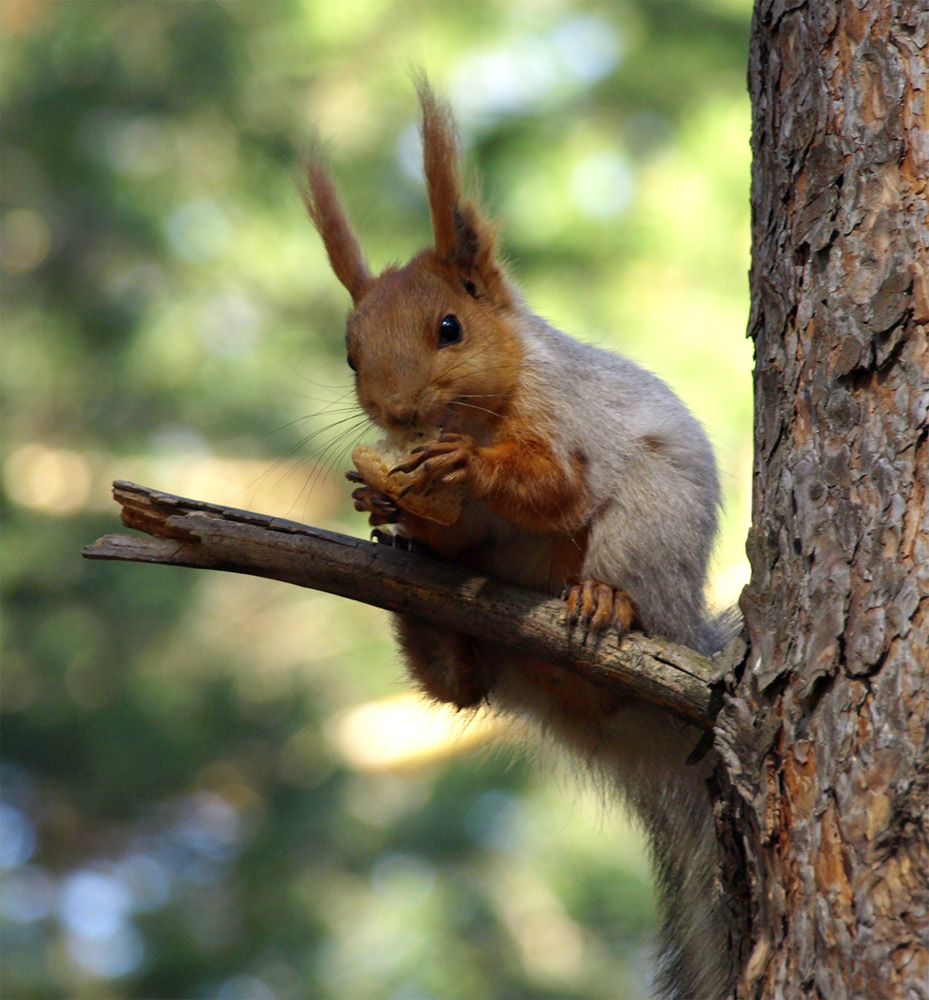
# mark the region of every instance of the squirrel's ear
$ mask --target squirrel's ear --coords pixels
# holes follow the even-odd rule
[[[485,295],[499,304],[510,301],[503,274],[496,258],[496,235],[492,224],[482,219],[473,203],[462,199],[459,171],[459,151],[457,131],[450,109],[436,98],[423,74],[416,79],[422,114],[424,168],[437,256],[441,262],[455,269],[464,288],[473,296]]]
[[[351,294],[356,305],[371,282],[371,275],[357,240],[340,205],[332,182],[318,148],[313,148],[307,158],[306,168],[307,182],[303,195],[308,212],[324,243],[332,269],[339,280]]]

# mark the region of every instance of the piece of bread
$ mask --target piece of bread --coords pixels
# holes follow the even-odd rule
[[[388,496],[408,512],[443,525],[451,525],[459,519],[462,502],[462,488],[437,485],[429,488],[427,492],[412,492],[400,498],[400,494],[416,479],[416,473],[391,472],[396,466],[410,460],[412,449],[428,442],[424,436],[413,438],[386,438],[372,445],[360,444],[353,450],[352,461],[368,486]]]

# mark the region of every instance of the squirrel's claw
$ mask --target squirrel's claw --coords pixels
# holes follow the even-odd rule
[[[357,511],[370,514],[369,523],[373,526],[384,524],[395,523],[402,518],[403,512],[390,497],[367,486],[362,486],[352,491],[351,495],[354,502],[354,506]]]
[[[580,624],[585,633],[593,632],[596,636],[612,626],[621,636],[630,630],[635,623],[637,616],[633,605],[628,595],[623,590],[589,579],[566,588],[562,596],[566,603],[565,614],[565,622],[569,629]]]
[[[450,484],[461,481],[465,476],[467,467],[475,453],[477,447],[472,437],[463,434],[443,433],[435,441],[417,447],[411,451],[411,458],[390,470],[390,474],[419,472],[416,481],[408,486],[398,498],[410,492],[422,490],[427,483],[440,482]]]
[[[414,471],[420,465],[423,460],[417,457],[393,467],[389,470],[388,475],[393,475],[397,473],[408,473]]]

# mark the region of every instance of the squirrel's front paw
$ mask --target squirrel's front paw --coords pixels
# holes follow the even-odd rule
[[[398,499],[411,492],[419,492],[435,484],[453,485],[463,482],[468,474],[468,467],[477,452],[477,444],[470,435],[455,433],[443,433],[435,441],[413,449],[411,459],[391,470],[391,474],[398,472],[416,474],[416,478],[400,495]]]
[[[351,492],[355,510],[369,514],[369,522],[371,526],[396,523],[401,519],[403,512],[397,505],[392,498],[364,484],[360,475],[353,470],[345,473],[346,477],[350,482],[363,484]]]
[[[637,621],[637,614],[629,597],[623,590],[592,580],[585,580],[567,588],[563,595],[566,603],[565,614],[565,623],[570,628],[580,624],[585,632],[601,633],[612,625],[621,636],[629,631]]]

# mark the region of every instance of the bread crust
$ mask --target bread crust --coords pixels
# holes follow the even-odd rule
[[[452,525],[459,519],[462,503],[462,491],[459,487],[433,486],[426,492],[403,493],[417,478],[416,474],[393,471],[397,466],[409,460],[413,449],[425,443],[425,437],[385,438],[374,444],[358,444],[352,452],[352,461],[367,486],[387,496],[405,511],[445,526]]]

